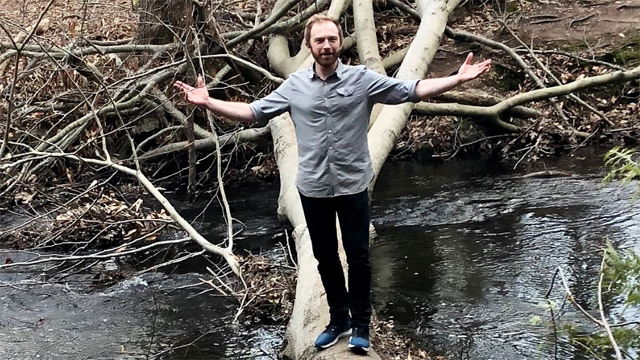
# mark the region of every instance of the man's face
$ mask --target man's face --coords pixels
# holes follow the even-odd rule
[[[334,23],[328,21],[324,21],[313,25],[310,31],[310,40],[308,46],[316,62],[317,63],[322,66],[330,66],[334,64],[338,58],[340,50],[342,45],[340,39],[338,30]]]

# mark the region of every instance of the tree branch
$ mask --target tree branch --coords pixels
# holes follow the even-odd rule
[[[201,247],[210,252],[221,256],[226,260],[232,270],[237,276],[241,276],[241,271],[237,257],[229,250],[212,244],[208,241],[193,228],[190,223],[180,216],[176,209],[171,204],[149,180],[142,172],[108,161],[80,157],[76,155],[61,153],[48,153],[35,151],[30,154],[37,156],[48,156],[54,158],[65,158],[81,162],[111,167],[119,171],[137,178],[140,182],[162,205],[167,211],[173,220],[183,228],[189,235],[191,239],[198,243]]]

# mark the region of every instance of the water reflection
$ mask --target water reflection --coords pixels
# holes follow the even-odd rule
[[[577,161],[546,162],[551,169],[572,171],[578,175],[570,178],[523,178],[506,168],[477,161],[459,161],[455,165],[425,166],[412,163],[387,163],[378,179],[373,201],[373,217],[379,236],[372,248],[375,307],[381,316],[394,319],[398,327],[452,359],[506,359],[543,358],[582,359],[587,357],[562,339],[557,351],[549,341],[554,333],[549,328],[529,323],[533,315],[549,320],[549,311],[540,306],[556,267],[561,266],[568,273],[571,289],[587,309],[595,307],[595,289],[602,247],[607,236],[618,247],[638,247],[640,243],[640,205],[630,203],[633,187],[601,187],[603,170],[599,165],[601,157],[591,156]],[[588,330],[594,330],[568,304],[562,310],[562,321],[576,322]],[[561,306],[563,295],[557,286],[551,297]]]

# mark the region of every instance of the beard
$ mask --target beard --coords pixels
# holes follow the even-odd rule
[[[337,61],[339,54],[338,52],[326,51],[322,51],[318,53],[316,53],[312,51],[312,55],[316,63],[321,66],[326,67],[332,66]]]

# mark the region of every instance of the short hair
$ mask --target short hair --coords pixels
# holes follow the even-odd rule
[[[310,33],[311,29],[315,24],[325,22],[332,22],[336,26],[338,30],[340,43],[342,44],[344,36],[343,35],[342,29],[338,21],[330,17],[323,14],[315,14],[309,18],[306,24],[304,34],[304,38],[306,46],[310,46]]]

